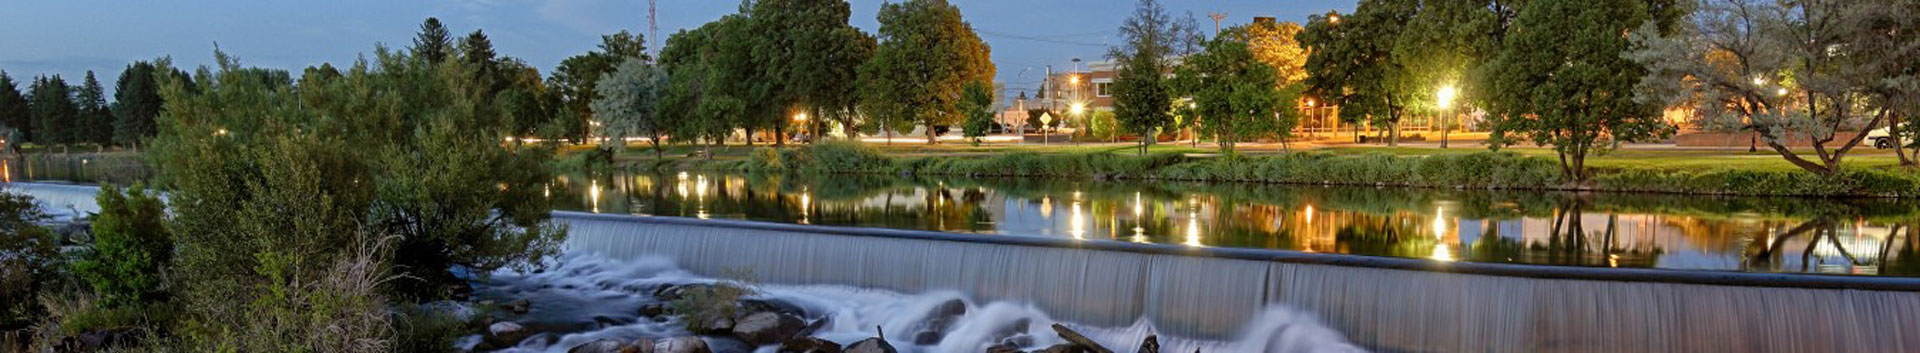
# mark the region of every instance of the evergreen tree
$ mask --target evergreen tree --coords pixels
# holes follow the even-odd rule
[[[429,17],[420,26],[420,30],[413,42],[412,52],[414,56],[425,58],[430,62],[437,63],[445,60],[451,54],[453,47],[451,36],[448,30],[437,18]]]
[[[92,143],[104,146],[113,142],[113,117],[104,93],[104,88],[97,79],[95,73],[89,69],[81,86],[77,88],[76,99],[77,111],[79,115],[74,133],[74,143]]]
[[[489,37],[481,30],[477,29],[464,37],[460,44],[461,55],[462,59],[471,64],[480,65],[484,66],[493,62],[497,55]]]
[[[68,144],[72,142],[74,121],[78,116],[78,110],[74,103],[73,95],[65,80],[58,75],[48,77],[44,76],[36,79],[30,89],[30,106],[32,114],[32,125],[36,127],[32,142],[44,145]]]
[[[5,71],[0,71],[0,132],[10,128],[16,136],[0,136],[14,138],[26,138],[31,131],[32,112],[26,97],[18,88],[16,83]],[[9,145],[25,141],[7,141]]]
[[[112,111],[114,116],[113,127],[114,142],[126,146],[137,146],[143,139],[153,136],[157,131],[155,120],[162,108],[162,102],[159,92],[159,85],[155,76],[161,70],[151,62],[140,61],[129,65],[118,78]]]

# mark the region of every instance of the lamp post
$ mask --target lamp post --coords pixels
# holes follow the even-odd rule
[[[1448,133],[1450,132],[1451,112],[1451,104],[1456,92],[1453,86],[1449,85],[1441,87],[1437,94],[1437,100],[1438,106],[1442,112],[1442,117],[1440,125],[1442,138],[1440,146],[1443,149],[1448,148]]]

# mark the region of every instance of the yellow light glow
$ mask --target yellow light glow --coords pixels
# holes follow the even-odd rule
[[[1448,226],[1444,218],[1444,208],[1436,208],[1436,213],[1432,222],[1432,226],[1436,239],[1444,239],[1446,233],[1448,229]]]
[[[592,213],[600,213],[599,203],[601,192],[601,188],[598,184],[596,179],[590,182],[590,195],[589,195]]]
[[[1315,211],[1313,205],[1307,205],[1305,208],[1305,220],[1307,224],[1311,224],[1313,220]]]
[[[808,120],[808,115],[805,113],[798,113],[793,116],[793,120],[798,121],[804,121]]]
[[[229,133],[227,129],[221,128],[222,129],[218,129],[213,133],[217,136],[227,136]]]
[[[1205,246],[1200,242],[1200,234],[1199,225],[1197,221],[1197,213],[1193,212],[1189,212],[1188,227],[1186,234],[1186,241],[1184,245],[1195,247]]]
[[[1080,115],[1084,112],[1085,108],[1085,104],[1077,102],[1071,105],[1071,113],[1075,115]]]
[[[1078,85],[1080,83],[1080,79],[1077,75],[1074,75],[1070,76],[1070,83],[1074,85]]]
[[[1757,86],[1759,86],[1766,85],[1766,81],[1767,82],[1765,78],[1757,76],[1753,78],[1753,84]]]
[[[1081,210],[1081,202],[1075,201],[1071,203],[1070,233],[1075,240],[1083,240],[1085,233],[1085,220]]]
[[[1430,258],[1434,260],[1449,262],[1455,261],[1455,258],[1448,247],[1444,244],[1436,245]]]
[[[1335,14],[1329,16],[1329,19],[1328,17],[1330,23],[1338,23],[1341,19],[1339,15]]]
[[[1307,98],[1306,105],[1309,107],[1315,107],[1317,102],[1313,99],[1309,98],[1308,100]]]
[[[1453,86],[1449,85],[1441,87],[1437,93],[1437,104],[1442,110],[1450,107],[1456,94],[1456,90]]]
[[[1784,96],[1788,95],[1789,91],[1785,88],[1781,88],[1777,89],[1776,94],[1779,96]]]

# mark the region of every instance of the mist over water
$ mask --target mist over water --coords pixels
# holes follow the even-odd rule
[[[829,320],[814,336],[844,344],[878,335],[876,328],[886,331],[889,342],[905,352],[978,353],[1012,335],[1028,337],[1024,349],[1035,349],[1065,342],[1049,326],[1057,321],[1119,352],[1132,352],[1148,334],[1157,334],[1164,352],[1356,352],[1365,351],[1347,342],[1341,334],[1322,325],[1314,316],[1275,304],[1245,323],[1245,331],[1232,340],[1204,340],[1169,336],[1144,318],[1126,326],[1104,327],[1058,321],[1031,303],[1016,301],[976,301],[957,291],[909,293],[835,285],[798,285],[756,284],[757,298],[777,300],[803,308],[808,318]],[[618,260],[579,250],[558,259],[543,273],[522,273],[510,270],[497,271],[476,286],[478,298],[527,298],[533,303],[531,312],[515,321],[536,327],[555,328],[567,332],[543,333],[503,352],[565,352],[572,347],[601,339],[631,340],[687,335],[676,319],[656,322],[636,314],[642,305],[658,302],[646,293],[662,284],[713,283],[715,278],[698,276],[678,268],[672,259],[662,256],[644,256],[629,260]],[[965,304],[965,313],[951,323],[937,344],[915,345],[913,334],[927,323],[937,306],[956,301]],[[730,340],[708,338],[711,346],[745,348]],[[479,336],[461,339],[466,348],[478,343]],[[772,352],[773,346],[753,348],[760,352]],[[1024,321],[1025,330],[1015,330]]]

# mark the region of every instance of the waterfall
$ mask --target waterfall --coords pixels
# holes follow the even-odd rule
[[[709,276],[745,269],[764,282],[787,284],[837,284],[912,293],[952,290],[978,300],[1018,300],[1030,302],[1059,320],[1104,327],[1126,327],[1144,319],[1166,334],[1206,339],[1230,339],[1249,327],[1275,324],[1265,310],[1278,305],[1309,313],[1358,344],[1388,351],[1530,352],[1535,351],[1624,351],[1861,352],[1920,351],[1920,338],[1908,334],[1920,325],[1920,293],[1906,291],[1710,285],[1684,283],[1519,277],[1200,256],[1179,251],[1121,251],[1102,246],[1040,245],[1070,240],[996,236],[935,236],[916,231],[868,230],[873,236],[849,235],[845,229],[797,226],[751,226],[751,222],[691,220],[556,212],[556,219],[571,225],[567,249],[619,258],[665,255],[690,272]],[[969,238],[995,238],[992,242],[956,241]],[[1737,275],[1710,273],[1701,277]]]

